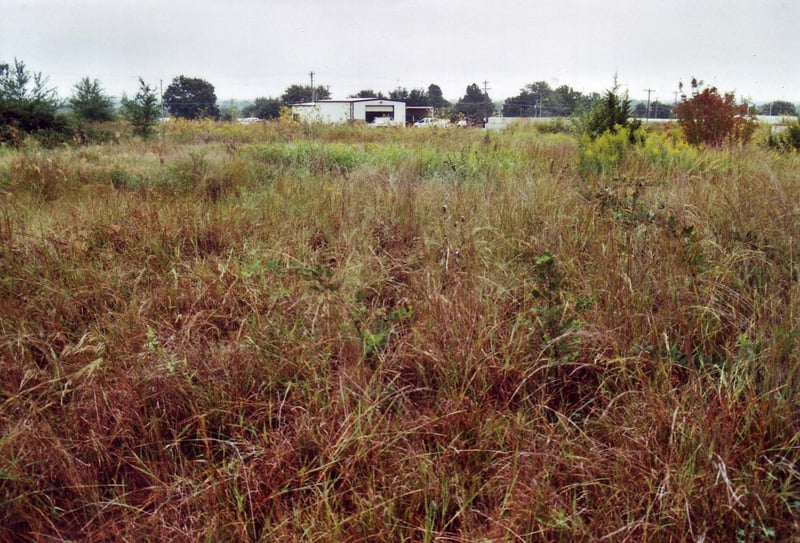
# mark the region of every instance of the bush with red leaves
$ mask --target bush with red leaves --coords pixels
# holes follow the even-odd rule
[[[753,134],[755,127],[755,121],[748,113],[746,104],[736,104],[733,93],[727,93],[720,95],[716,87],[708,87],[700,89],[702,83],[693,78],[691,83],[692,91],[690,98],[683,94],[681,103],[676,106],[675,111],[680,125],[688,142],[694,145],[706,145],[716,147],[727,144],[740,143],[746,143]]]

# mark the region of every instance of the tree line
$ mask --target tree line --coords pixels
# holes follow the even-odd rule
[[[266,119],[278,118],[281,108],[298,103],[331,98],[328,86],[290,85],[280,97],[258,97],[239,112],[232,107],[225,111],[220,110],[214,86],[206,80],[182,75],[173,79],[159,99],[155,88],[140,78],[137,92],[131,97],[123,95],[117,108],[114,100],[103,88],[99,80],[85,77],[74,85],[72,96],[65,101],[59,100],[55,89],[48,86],[48,79],[39,72],[31,72],[23,61],[15,59],[13,63],[0,63],[0,143],[17,144],[29,135],[46,144],[56,144],[73,139],[81,140],[92,129],[91,124],[111,121],[119,119],[129,122],[135,135],[146,137],[153,133],[159,118],[165,113],[174,118],[197,119],[205,118],[233,120],[239,116]],[[410,106],[427,106],[448,114],[473,119],[485,118],[492,114],[494,107],[489,96],[475,84],[468,86],[463,97],[454,105],[444,98],[441,87],[432,83],[425,89],[396,88],[386,95],[369,89],[362,90],[350,98],[384,98],[403,102]]]
[[[458,115],[462,117],[477,118],[490,116],[493,110],[491,99],[474,84],[467,87],[465,94],[455,105],[444,98],[442,88],[433,82],[426,88],[416,88],[410,89],[400,86],[385,94],[381,91],[370,89],[363,89],[354,94],[348,96],[348,98],[375,98],[402,102],[409,106],[430,107],[444,115]],[[291,86],[279,97],[264,97],[256,98],[253,104],[246,106],[242,111],[242,116],[266,119],[277,118],[281,107],[299,103],[331,99],[329,87],[323,86],[314,87],[296,84]]]
[[[190,119],[204,118],[233,120],[240,116],[267,119],[277,118],[282,108],[297,103],[330,99],[330,87],[292,84],[278,97],[258,97],[239,112],[233,107],[220,111],[214,86],[205,79],[182,76],[173,78],[160,100],[155,88],[140,78],[138,91],[131,98],[123,94],[118,108],[98,80],[85,77],[74,85],[71,97],[64,102],[59,100],[55,90],[48,86],[48,78],[37,72],[31,72],[22,61],[15,59],[13,63],[0,63],[0,143],[19,143],[29,134],[45,144],[55,144],[74,139],[80,141],[91,128],[91,123],[101,123],[121,118],[131,124],[134,134],[144,137],[151,135],[160,116],[167,112],[172,117]],[[444,98],[441,87],[433,82],[426,88],[398,87],[386,94],[369,89],[363,89],[348,98],[378,98],[404,102],[408,106],[432,107],[439,116],[465,118],[476,124],[500,110],[505,117],[576,117],[599,109],[598,104],[604,101],[608,107],[609,95],[594,93],[584,94],[567,85],[552,88],[545,80],[523,86],[518,95],[506,98],[499,109],[487,92],[474,83],[466,87],[464,95],[454,104]],[[687,99],[684,95],[681,103],[674,106],[655,101],[646,105],[642,103],[633,106],[625,95],[625,115],[643,118],[673,118]],[[795,105],[785,101],[775,101],[762,106],[760,113],[775,115],[796,115]],[[619,95],[615,79],[613,96]]]

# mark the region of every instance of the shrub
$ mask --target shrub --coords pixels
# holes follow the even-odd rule
[[[26,134],[33,135],[40,143],[51,147],[72,139],[74,131],[67,120],[63,116],[57,115],[58,101],[55,90],[47,87],[47,78],[40,73],[31,73],[22,61],[15,59],[13,65],[0,63],[0,142],[18,145],[24,140]]]
[[[720,95],[716,87],[708,87],[700,90],[702,83],[693,78],[691,83],[692,91],[691,98],[683,94],[681,103],[676,106],[675,111],[680,125],[688,142],[693,145],[706,145],[716,147],[726,144],[745,143],[751,138],[755,128],[755,121],[747,116],[747,107],[744,103],[737,105],[733,93],[727,93]]]
[[[585,133],[581,138],[579,161],[579,171],[584,176],[591,174],[606,175],[615,173],[623,159],[634,135],[634,131],[629,128],[616,125],[613,131],[609,130],[594,138]]]
[[[785,129],[776,133],[770,133],[767,139],[767,147],[785,151],[800,150],[800,120],[796,119],[786,125]]]
[[[572,130],[572,126],[562,118],[553,118],[544,123],[536,123],[534,126],[539,133],[547,134],[570,133]]]
[[[155,89],[146,84],[142,78],[139,78],[140,86],[139,90],[134,98],[130,99],[123,97],[122,102],[122,115],[133,127],[134,134],[143,138],[147,138],[153,134],[155,126],[159,116],[158,100],[155,93]]]
[[[697,165],[700,156],[697,148],[688,144],[679,129],[655,130],[647,131],[643,128],[623,128],[618,126],[616,132],[608,131],[593,140],[587,135],[582,136],[580,141],[579,172],[585,178],[592,175],[606,176],[611,175],[620,175],[620,169],[624,166],[627,173],[632,169],[648,172],[652,167],[664,171],[688,171]]]
[[[96,79],[92,80],[88,77],[84,77],[81,81],[74,85],[74,95],[68,100],[75,116],[84,121],[97,122],[110,121],[114,119],[114,111],[112,98],[104,93],[99,81]]]
[[[698,161],[698,150],[690,145],[682,138],[679,130],[659,130],[648,133],[639,151],[649,166],[659,166],[667,170],[672,170],[676,168],[689,169]]]
[[[619,86],[615,79],[613,87],[606,91],[605,96],[596,102],[590,111],[585,114],[579,121],[579,127],[581,132],[587,135],[590,139],[594,139],[602,135],[607,131],[615,133],[621,128],[631,127],[630,136],[642,125],[639,121],[630,121],[631,112],[630,101],[626,93],[619,93]]]

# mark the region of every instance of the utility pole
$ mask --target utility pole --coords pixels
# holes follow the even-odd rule
[[[484,94],[486,102],[486,112],[485,116],[487,120],[489,115],[491,111],[489,110],[491,109],[490,100],[488,94],[488,81],[484,79],[483,83],[484,87]]]
[[[651,92],[654,92],[654,89],[648,89],[650,88],[644,90],[648,93],[647,104],[646,115],[646,119],[649,120],[650,116],[650,102]]]
[[[312,71],[308,74],[310,75],[311,87],[311,99],[312,103],[315,103],[316,99],[316,91],[314,85],[314,72]]]
[[[160,79],[160,86],[159,84],[160,92],[160,106],[161,110],[159,122],[161,130],[161,138],[163,142],[165,135],[165,130],[164,121],[165,117],[164,113],[163,90],[163,79]],[[161,159],[163,164],[163,156]]]
[[[678,96],[679,92],[677,91],[673,91],[674,97],[674,105],[672,110],[670,114],[670,118],[674,118],[675,116],[675,108],[677,107],[678,103]]]

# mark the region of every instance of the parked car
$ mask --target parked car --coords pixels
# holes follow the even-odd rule
[[[428,117],[426,117],[414,123],[414,126],[419,127],[445,127],[449,125],[450,121],[446,119],[439,119]]]
[[[372,122],[368,124],[368,126],[377,127],[388,127],[393,126],[396,124],[391,117],[377,117],[372,120]]]

